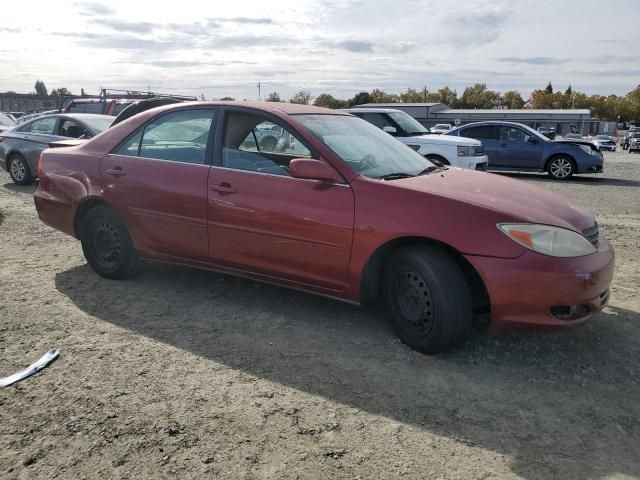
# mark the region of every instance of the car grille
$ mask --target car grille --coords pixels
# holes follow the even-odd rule
[[[478,146],[475,146],[474,149],[474,155],[476,156],[480,156],[484,155],[484,146],[482,145]]]
[[[599,231],[598,224],[596,223],[591,227],[582,231],[583,236],[585,236],[590,242],[590,243],[596,247],[598,247],[599,239]]]

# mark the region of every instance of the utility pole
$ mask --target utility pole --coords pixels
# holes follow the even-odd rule
[[[425,104],[427,101],[427,87],[425,84],[423,91],[423,100]]]
[[[261,101],[261,82],[259,82],[257,83],[258,93],[258,100]]]

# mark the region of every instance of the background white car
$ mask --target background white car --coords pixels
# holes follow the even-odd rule
[[[430,134],[427,129],[411,116],[400,110],[384,108],[356,108],[344,110],[359,117],[380,128],[415,150],[426,158],[447,165],[476,170],[486,170],[488,165],[488,158],[480,141],[474,139],[436,134]]]

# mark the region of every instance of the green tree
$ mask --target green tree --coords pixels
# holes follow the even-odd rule
[[[371,103],[370,95],[369,92],[364,91],[357,93],[352,99],[347,100],[347,106],[350,108],[355,106],[364,104],[369,103]]]
[[[316,106],[334,109],[344,108],[346,105],[346,101],[337,99],[329,94],[321,94],[315,99],[314,104]]]
[[[501,102],[504,107],[508,109],[521,109],[525,106],[525,102],[521,95],[519,91],[512,90],[505,92],[502,96]]]
[[[406,103],[419,103],[424,102],[424,96],[423,91],[418,91],[412,88],[408,88],[405,91],[400,93],[399,97],[401,102]]]
[[[551,81],[549,81],[549,82],[545,89],[549,94],[553,94],[554,91],[553,88]]]
[[[436,103],[442,103],[447,105],[452,108],[457,108],[459,101],[457,95],[457,91],[450,88],[447,86],[440,89],[436,92],[432,93],[428,95],[428,101]]]
[[[290,99],[290,103],[308,105],[310,102],[312,98],[311,92],[307,90],[300,90]]]
[[[400,96],[393,94],[389,94],[385,92],[380,89],[373,89],[370,94],[370,103],[400,103]]]
[[[465,89],[460,100],[460,106],[463,108],[468,108],[489,109],[498,107],[500,104],[500,93],[490,90],[488,90],[485,83],[478,83]]]
[[[222,101],[235,101],[235,98],[229,96],[225,96],[220,99]]]
[[[46,87],[43,81],[41,80],[37,80],[34,87],[37,95],[42,98],[44,98],[48,97],[48,92]]]
[[[269,93],[266,99],[267,102],[281,102],[281,100],[279,94],[276,92],[271,92],[273,93]]]

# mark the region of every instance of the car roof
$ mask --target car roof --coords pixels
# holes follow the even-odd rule
[[[247,108],[272,113],[276,115],[290,115],[311,114],[332,115],[349,116],[350,114],[345,111],[307,105],[278,102],[238,101],[195,101],[191,102],[183,102],[152,108],[137,115],[152,111],[156,112],[176,110],[192,107],[198,107],[221,106]]]

